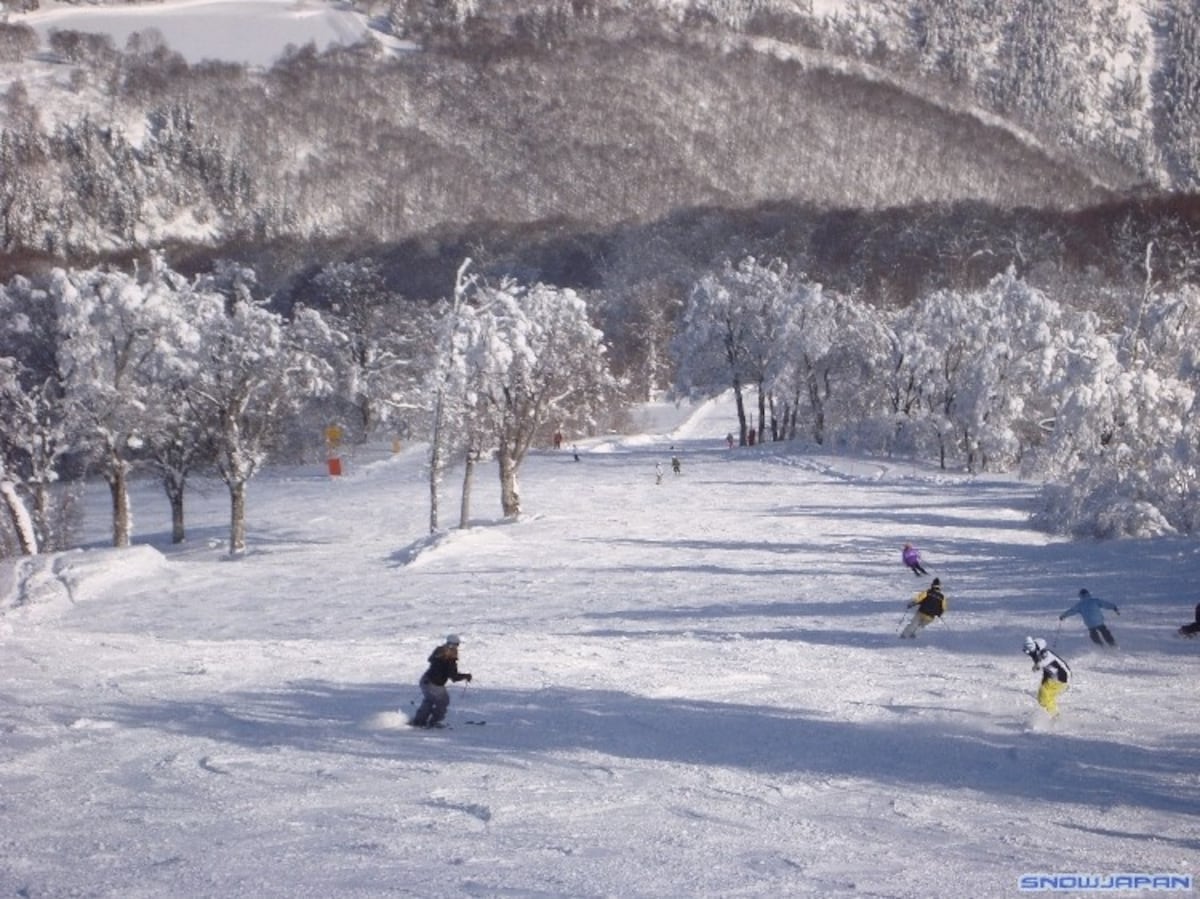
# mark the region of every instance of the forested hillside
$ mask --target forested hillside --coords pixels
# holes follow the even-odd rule
[[[59,31],[51,42],[57,59],[72,72],[66,90],[81,114],[50,124],[20,80],[7,92],[0,160],[6,173],[0,207],[0,246],[8,253],[35,251],[68,258],[177,240],[304,239],[342,235],[387,242],[477,222],[521,223],[565,219],[592,228],[655,220],[680,209],[705,206],[745,209],[764,201],[797,200],[821,208],[871,209],[967,199],[997,206],[1079,207],[1115,195],[1146,174],[1090,151],[1082,158],[971,107],[935,78],[919,89],[847,54],[780,40],[766,42],[705,20],[677,22],[614,8],[603,13],[550,16],[536,29],[527,17],[490,29],[468,16],[456,32],[430,26],[418,34],[423,49],[392,56],[369,44],[323,54],[301,47],[265,74],[217,63],[190,66],[150,35],[122,49],[103,39]],[[19,19],[0,30],[6,57],[18,66],[32,51]]]

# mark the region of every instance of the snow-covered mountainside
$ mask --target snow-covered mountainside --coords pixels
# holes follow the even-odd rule
[[[652,221],[689,207],[747,208],[775,201],[870,209],[971,200],[1006,208],[1043,205],[1073,208],[1105,201],[1145,182],[1187,184],[1188,115],[1164,110],[1155,91],[1182,52],[1158,54],[1143,15],[1104,15],[1096,3],[1069,20],[1040,10],[1025,43],[1006,48],[999,35],[1025,33],[988,18],[957,20],[945,3],[945,20],[915,17],[904,3],[799,9],[794,4],[692,3],[705,14],[684,16],[681,4],[669,4],[676,18],[641,31],[580,11],[575,19],[496,19],[494,31],[516,30],[502,39],[481,25],[464,47],[441,47],[403,69],[372,70],[371,55],[406,55],[417,45],[394,37],[407,22],[373,17],[342,4],[174,0],[161,4],[83,7],[59,4],[10,15],[15,27],[32,27],[43,45],[40,53],[8,51],[0,63],[0,82],[26,91],[0,109],[0,118],[23,135],[34,111],[45,136],[37,171],[20,151],[12,159],[37,195],[10,204],[0,237],[8,246],[72,253],[180,241],[216,242],[252,234],[300,238],[345,235],[392,241],[475,220],[525,224],[569,217],[599,226]],[[199,172],[164,152],[162,119],[180,115],[207,157]],[[121,179],[136,200],[85,186],[133,162],[137,171]],[[240,77],[229,64],[262,69],[290,59],[272,85]],[[160,43],[200,70],[186,80],[156,55]],[[53,34],[100,33],[109,46],[53,44]],[[370,42],[338,62],[315,63],[322,51],[353,46],[361,38]],[[107,147],[114,159],[72,156],[74,146]],[[1021,67],[1010,60],[1041,53],[1046,61]],[[448,20],[482,10],[466,2]],[[702,24],[712,19],[741,30],[725,31]],[[163,184],[165,165],[181,183]],[[524,26],[535,46],[521,46]],[[562,38],[538,37],[553,27]]]

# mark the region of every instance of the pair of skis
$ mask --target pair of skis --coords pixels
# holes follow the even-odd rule
[[[425,726],[416,725],[409,721],[409,726],[418,730],[432,730],[453,729],[453,725],[445,724],[441,724]],[[479,726],[486,725],[486,720],[482,719],[470,719],[460,722],[466,725]]]

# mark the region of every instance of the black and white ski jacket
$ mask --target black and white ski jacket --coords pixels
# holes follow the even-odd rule
[[[1043,681],[1056,680],[1065,684],[1070,678],[1070,669],[1066,662],[1049,649],[1035,651],[1032,655],[1035,669],[1040,669],[1043,674]]]

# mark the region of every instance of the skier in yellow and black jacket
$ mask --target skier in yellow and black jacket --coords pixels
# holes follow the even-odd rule
[[[941,583],[939,578],[934,578],[928,589],[916,595],[914,599],[907,604],[907,608],[916,607],[916,612],[900,634],[901,638],[915,638],[920,630],[944,614],[947,607],[947,600],[941,589]]]

